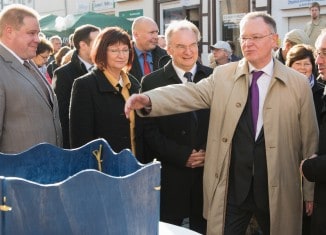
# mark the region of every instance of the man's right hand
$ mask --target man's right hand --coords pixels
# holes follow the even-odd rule
[[[141,94],[134,94],[130,96],[126,102],[125,105],[124,111],[127,118],[129,118],[129,115],[132,110],[137,110],[141,109],[145,107],[149,107],[151,106],[151,102],[148,96]]]

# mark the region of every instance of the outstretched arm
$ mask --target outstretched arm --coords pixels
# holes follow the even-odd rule
[[[150,110],[151,106],[151,102],[150,98],[146,95],[142,94],[133,94],[133,95],[129,97],[125,104],[125,108],[124,109],[126,117],[129,118],[129,115],[132,110],[137,110],[144,109],[148,111]]]

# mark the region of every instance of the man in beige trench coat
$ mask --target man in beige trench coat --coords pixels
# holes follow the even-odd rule
[[[211,112],[204,170],[204,215],[208,221],[207,234],[212,235],[232,234],[230,235],[244,234],[252,215],[255,215],[265,235],[301,235],[302,205],[302,195],[306,201],[312,201],[312,187],[308,183],[304,184],[303,195],[299,168],[300,160],[312,155],[316,150],[318,135],[318,130],[311,91],[307,80],[297,72],[286,67],[272,57],[272,49],[277,45],[276,23],[267,13],[255,12],[246,15],[240,22],[240,41],[244,58],[240,61],[221,66],[215,69],[212,75],[196,84],[186,84],[169,86],[132,96],[126,103],[125,110],[127,117],[131,109],[137,109],[139,114],[153,116],[159,116],[191,111],[204,108],[210,108]],[[259,91],[258,119],[257,123],[251,119],[254,114],[252,110],[254,97],[251,86],[253,79],[251,72],[259,70],[263,72],[257,83]],[[256,124],[256,132],[252,131]]]

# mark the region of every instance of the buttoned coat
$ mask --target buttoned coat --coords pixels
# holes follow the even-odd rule
[[[51,99],[50,103],[40,85],[28,70],[17,58],[1,45],[0,46],[0,134],[0,152],[9,153],[17,153],[25,150],[33,146],[42,142],[46,142],[58,146],[62,146],[62,138],[57,99],[51,88],[44,78],[44,81],[50,93]],[[38,69],[34,66],[36,71]]]
[[[116,153],[126,148],[131,149],[130,132],[130,121],[124,116],[124,107],[125,101],[121,93],[116,90],[105,76],[103,72],[98,69],[95,69],[74,81],[71,95],[70,116],[70,143],[72,148],[79,147],[97,138],[103,138],[107,140],[111,147]],[[142,120],[135,114],[135,129],[136,155],[140,161],[143,155],[142,126]],[[131,83],[131,86],[129,90],[130,95],[139,92],[140,86],[139,82],[129,74],[129,79]]]
[[[133,61],[132,66],[129,72],[131,74],[132,74],[140,83],[143,76],[143,74],[139,60],[137,56],[137,53],[134,47],[134,57]],[[154,71],[160,68],[161,67],[159,63],[161,57],[167,55],[167,52],[163,49],[158,46],[157,46],[150,52],[152,53],[153,63],[152,61],[153,71]]]
[[[206,148],[207,133],[208,129],[209,109],[196,111],[196,119],[193,112],[155,118],[149,122],[145,122],[144,127],[144,135],[145,141],[148,145],[148,149],[152,150],[152,154],[147,161],[151,161],[155,158],[162,162],[161,184],[162,188],[161,193],[161,214],[168,218],[185,218],[189,216],[190,208],[197,211],[200,218],[202,209],[202,181],[203,167],[193,169],[186,166],[187,161],[193,149],[199,150]],[[182,83],[175,70],[170,60],[164,67],[144,77],[142,81],[142,92],[156,88],[174,84],[178,84]],[[212,73],[212,69],[197,63],[197,71],[193,78],[195,83],[208,76]]]
[[[52,86],[57,96],[59,107],[59,111],[60,119],[62,127],[63,139],[63,148],[70,148],[69,135],[69,109],[71,93],[73,83],[75,79],[87,73],[88,72],[85,66],[82,61],[78,57],[78,53],[75,49],[70,62],[60,67],[54,71],[52,82]]]
[[[316,119],[311,89],[306,78],[297,72],[283,65],[278,61],[274,59],[274,71],[268,90],[263,109],[263,118],[266,148],[266,159],[267,163],[270,217],[270,235],[296,235],[301,234],[302,206],[301,181],[299,166],[301,160],[312,155],[317,150],[318,136],[318,127]],[[217,67],[211,76],[196,84],[176,85],[172,87],[166,87],[144,93],[149,96],[152,102],[152,109],[151,116],[166,115],[174,113],[186,112],[194,109],[211,108],[204,172],[204,216],[208,219],[207,235],[222,235],[224,231],[225,214],[232,139],[239,120],[247,101],[249,86],[248,62],[244,59],[242,60]],[[304,190],[306,200],[312,200],[312,186]],[[308,182],[304,187],[308,187]]]

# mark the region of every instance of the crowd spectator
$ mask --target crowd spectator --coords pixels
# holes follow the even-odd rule
[[[227,43],[229,43],[230,47],[231,47],[232,53],[230,57],[230,60],[231,62],[238,61],[242,58],[234,54],[235,52],[236,47],[235,46],[234,42],[230,40],[228,40]]]
[[[37,47],[36,54],[36,56],[32,58],[33,61],[36,65],[44,77],[47,77],[47,72],[46,65],[48,60],[51,53],[53,53],[53,48],[51,43],[45,38],[40,38],[40,41]]]
[[[133,21],[132,28],[132,33],[134,44],[133,43],[134,51],[134,57],[130,73],[140,82],[142,77],[147,74],[158,69],[159,67],[159,61],[161,57],[167,54],[166,51],[158,46],[158,27],[155,21],[147,16],[142,16],[137,18]]]
[[[308,36],[310,40],[310,45],[315,46],[315,42],[322,29],[326,28],[326,21],[320,17],[320,4],[317,2],[312,2],[309,8],[310,12],[311,19],[305,26],[304,30],[305,32]]]
[[[51,54],[49,59],[48,62],[49,63],[53,60],[55,55],[59,50],[62,46],[62,40],[60,36],[58,35],[54,35],[49,38],[49,40],[52,45],[53,49],[53,53]]]
[[[204,162],[208,127],[209,109],[196,110],[197,111],[163,117],[159,117],[146,120],[144,127],[145,145],[150,153],[149,162],[156,158],[162,163],[161,183],[160,220],[171,224],[182,225],[184,219],[189,218],[189,228],[205,235],[206,227],[206,222],[202,215],[203,207],[203,160]],[[208,76],[212,73],[212,69],[197,62],[198,58],[198,43],[201,38],[199,30],[194,24],[187,20],[183,20],[170,24],[166,30],[165,36],[167,40],[167,51],[172,59],[162,68],[157,70],[150,74],[143,77],[141,85],[143,92],[152,89],[173,84],[179,84],[192,82],[196,83]]]
[[[92,25],[86,24],[75,29],[73,39],[75,48],[70,62],[54,71],[54,75],[52,81],[52,85],[58,99],[60,114],[60,119],[62,127],[63,137],[63,148],[70,148],[69,137],[69,108],[71,93],[72,85],[75,79],[85,74],[90,71],[93,67],[93,63],[90,56],[90,53],[94,40],[101,30],[97,27]]]
[[[311,235],[322,235],[326,234],[326,184],[325,186],[326,178],[326,131],[326,96],[324,91],[324,95],[322,98],[324,104],[321,119],[319,142],[319,147],[317,152],[313,156],[306,160],[301,163],[300,169],[304,177],[310,181],[315,182],[314,197],[314,204],[311,225]],[[320,35],[317,39],[315,44],[317,52],[316,62],[320,76],[324,80],[326,80],[326,32],[324,29]]]
[[[301,234],[302,214],[302,191],[305,201],[313,201],[311,183],[305,182],[302,190],[299,169],[300,160],[309,157],[317,150],[318,128],[311,91],[306,78],[301,74],[273,59],[272,52],[277,43],[276,23],[271,16],[263,12],[252,12],[245,15],[240,22],[240,40],[242,52],[244,59],[215,68],[211,76],[195,84],[177,84],[148,91],[142,94],[132,95],[126,103],[125,112],[128,117],[130,110],[138,110],[139,115],[154,116],[169,115],[206,108],[210,108],[210,119],[204,169],[204,215],[207,219],[207,235],[240,235],[244,234],[251,218],[254,214],[264,234],[276,235],[283,234]],[[257,82],[258,73],[260,77]]]
[[[47,66],[47,80],[51,82],[49,83],[52,83],[52,79],[55,68],[56,69],[61,66],[61,62],[63,57],[70,49],[68,46],[64,46],[59,49],[59,50],[55,55],[55,56],[54,60],[50,62]]]
[[[230,46],[227,42],[223,41],[217,41],[215,44],[210,46],[210,47],[212,51],[212,57],[213,55],[212,61],[210,65],[210,67],[214,68],[217,66],[225,64],[230,62],[232,51],[231,47]]]
[[[142,130],[141,123],[137,115],[132,112],[129,121],[123,114],[125,101],[131,94],[139,92],[140,86],[138,80],[128,73],[132,62],[133,52],[130,38],[127,32],[118,27],[107,27],[98,36],[92,49],[91,56],[93,62],[97,67],[89,73],[75,80],[73,86],[72,91],[70,111],[70,131],[71,147],[75,148],[97,138],[103,138],[107,140],[111,147],[116,153],[126,148],[131,149],[135,156],[143,156],[142,151]]]
[[[284,64],[285,64],[286,58],[288,52],[291,48],[292,47],[297,44],[309,44],[309,40],[310,41],[308,37],[304,31],[300,29],[294,29],[286,33],[284,38],[282,47],[281,47],[275,51],[275,58],[277,59]]]
[[[55,96],[50,86],[31,60],[36,54],[37,46],[40,41],[39,36],[40,28],[38,20],[39,14],[32,9],[19,4],[12,4],[2,9],[0,16],[0,96],[0,152],[7,153],[19,153],[39,143],[46,142],[60,147],[62,144],[62,138],[59,118],[58,117],[58,104]]]
[[[158,47],[159,45],[162,49],[166,49],[166,42],[165,35],[158,35]]]
[[[320,117],[323,105],[321,98],[323,94],[324,85],[320,83],[316,80],[317,76],[314,54],[314,48],[309,45],[305,44],[299,44],[292,47],[287,54],[286,65],[293,68],[299,72],[305,75],[308,80],[313,93],[313,97],[315,106],[316,116],[319,124],[320,122]]]

